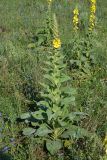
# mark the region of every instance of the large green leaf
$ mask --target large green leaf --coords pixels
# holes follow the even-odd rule
[[[32,111],[32,115],[35,119],[39,120],[43,120],[44,118],[42,114],[43,114],[43,111],[41,110],[33,112]]]
[[[76,139],[84,137],[85,135],[85,137],[89,137],[90,136],[90,132],[89,132],[85,129],[78,126],[72,125],[62,134],[62,136],[60,137],[65,138],[70,138],[68,137],[73,138],[78,138]]]
[[[67,94],[74,95],[77,93],[75,88],[69,87],[64,87],[60,89],[63,90],[61,91]]]
[[[54,115],[52,111],[49,109],[46,111],[48,117],[48,121],[52,121],[50,120],[52,119]]]
[[[37,103],[37,105],[42,106],[49,108],[50,107],[48,102],[46,101],[41,101]]]
[[[60,83],[66,82],[67,81],[71,79],[69,76],[65,75],[63,75],[60,79]]]
[[[46,143],[47,150],[53,155],[57,153],[62,147],[62,143],[61,140],[52,140],[54,141],[50,140],[47,140]]]
[[[57,111],[61,111],[60,110],[59,106],[54,104],[52,110],[54,113],[59,112]]]
[[[72,121],[76,118],[76,115],[72,112],[68,114],[69,119]]]
[[[76,138],[76,131],[72,129],[69,129],[65,131],[64,132],[61,136],[63,138]]]
[[[75,97],[73,96],[71,97],[67,97],[62,99],[61,104],[62,105],[69,105],[73,103],[71,102],[75,102]]]
[[[47,89],[49,90],[49,85],[42,83],[39,83],[43,88],[44,89],[48,90]]]
[[[23,131],[23,135],[28,136],[29,136],[35,132],[37,130],[29,127],[28,128],[24,128]]]
[[[52,129],[51,131],[45,124],[44,124],[40,125],[40,126],[37,130],[35,134],[36,136],[40,136],[41,137],[46,136],[50,133],[52,133]]]
[[[35,46],[35,43],[29,43],[27,47],[30,49],[33,48],[35,48],[36,44]]]
[[[60,124],[62,128],[63,127],[67,126],[69,122],[67,120],[67,122],[63,120],[59,119],[58,120],[59,126]]]

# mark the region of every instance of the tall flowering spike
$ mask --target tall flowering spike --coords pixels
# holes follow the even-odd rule
[[[105,147],[105,152],[107,156],[107,133],[103,142],[103,144]]]
[[[49,5],[50,4],[52,3],[52,0],[47,0]]]
[[[95,17],[96,11],[96,0],[90,0],[91,3],[90,10],[89,25],[89,30],[92,31],[95,27],[95,23],[96,15]]]
[[[60,28],[58,26],[57,19],[55,14],[53,14],[53,34],[55,38],[58,38],[59,36],[59,32],[58,28]]]
[[[74,31],[77,31],[78,30],[79,18],[79,12],[78,8],[75,8],[73,11],[73,27]]]
[[[61,47],[61,41],[59,37],[59,33],[57,19],[55,13],[53,16],[53,23],[54,21],[53,26],[53,37],[54,35],[53,43],[53,47],[57,49]]]
[[[52,12],[51,11],[52,0],[47,0],[48,4],[48,12]]]

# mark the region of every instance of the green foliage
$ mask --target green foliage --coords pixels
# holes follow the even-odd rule
[[[88,33],[83,35],[79,34],[81,33],[76,33],[70,42],[68,46],[64,46],[63,49],[63,50],[66,54],[66,50],[68,51],[66,56],[67,62],[68,60],[68,65],[71,71],[72,76],[75,80],[84,81],[84,79],[89,79],[93,73],[92,70],[92,69],[95,65],[96,62],[95,55],[93,48],[93,43],[95,43],[95,38],[92,37],[94,36]],[[69,47],[69,51],[68,49]]]
[[[2,116],[0,119],[0,159],[23,160],[39,160],[43,159],[56,160],[60,159],[87,160],[106,160],[105,149],[104,145],[102,143],[106,134],[107,124],[107,60],[107,48],[106,44],[107,38],[107,23],[106,19],[107,1],[103,0],[97,0],[97,10],[96,14],[97,18],[96,28],[92,35],[87,35],[87,31],[89,16],[89,1],[87,0],[78,1],[68,0],[69,1],[61,0],[62,1],[56,0],[52,2],[51,8],[48,8],[46,0],[22,0],[8,0],[10,1],[2,0],[0,2],[0,84],[0,112],[2,112]],[[52,38],[56,38],[53,33],[56,26],[52,24],[53,21],[51,17],[53,12],[56,13],[60,29],[60,33],[63,51],[55,50],[51,48],[52,42]],[[60,90],[54,83],[58,80],[53,80],[52,74],[57,75],[50,64],[43,63],[50,61],[53,54],[57,58],[64,55],[61,60],[65,64],[59,70],[62,77],[56,76],[62,86]],[[72,10],[78,4],[79,12],[79,36],[72,34]],[[61,114],[62,110],[64,111],[66,105],[70,115],[63,119],[64,114]],[[60,104],[54,105],[55,97],[54,95],[60,96]],[[21,123],[17,118],[23,112],[27,112],[21,115],[22,122],[25,119],[25,123]],[[1,154],[1,152],[6,146],[10,149]],[[26,136],[22,136],[22,128],[26,128],[23,131]],[[15,142],[10,142],[11,138],[15,138]],[[46,147],[52,155],[52,156],[48,154]],[[41,90],[41,97],[37,92]],[[67,124],[71,126],[66,129]],[[65,62],[67,62],[68,69],[66,66]],[[58,60],[58,64],[62,65]],[[51,96],[49,97],[49,92]]]
[[[66,64],[64,64],[64,57],[61,52],[60,49],[51,49],[48,54],[47,56],[47,60],[45,63],[45,67],[43,67],[44,72],[45,70],[44,76],[44,80],[42,84],[41,82],[42,89],[41,96],[43,100],[38,102],[37,105],[38,107],[35,112],[27,113],[22,115],[21,118],[26,120],[32,124],[33,121],[33,128],[26,128],[22,131],[24,135],[29,135],[33,133],[35,137],[43,137],[43,140],[45,140],[47,149],[52,155],[56,154],[63,146],[63,141],[70,138],[74,139],[75,138],[79,138],[82,136],[87,136],[88,134],[85,130],[72,124],[78,122],[81,118],[85,118],[86,114],[76,111],[75,106],[75,96],[76,90],[72,86],[68,87],[68,82],[72,80],[71,79],[67,74],[66,76]],[[57,30],[57,27],[54,29]],[[56,25],[56,20],[55,23]],[[34,124],[35,121],[35,126]]]
[[[20,117],[23,119],[27,119],[32,125],[33,119],[34,117],[35,121],[35,126],[36,126],[35,130],[31,128],[27,128],[23,130],[23,134],[26,135],[28,131],[28,135],[34,133],[34,136],[42,137],[46,140],[46,144],[47,148],[51,154],[54,154],[58,152],[58,150],[62,148],[63,144],[63,140],[67,138],[79,138],[84,135],[85,137],[86,135],[86,131],[81,128],[72,125],[74,121],[78,121],[78,116],[82,118],[86,116],[84,113],[78,112],[73,112],[77,109],[73,109],[75,108],[75,95],[74,97],[76,90],[71,85],[69,89],[67,85],[66,87],[67,82],[70,81],[70,77],[65,74],[65,69],[66,65],[63,62],[63,58],[64,58],[60,51],[61,50],[51,50],[54,52],[50,52],[50,55],[48,55],[48,61],[46,61],[45,68],[42,68],[45,70],[44,79],[44,83],[41,83],[43,92],[41,94],[43,100],[38,102],[37,104],[39,109],[34,112],[24,114]],[[52,145],[54,147],[49,147]]]

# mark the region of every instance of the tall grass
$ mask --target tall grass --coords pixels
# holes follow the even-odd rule
[[[46,20],[47,10],[47,2],[44,0],[22,0],[11,0],[7,1],[5,0],[1,0],[0,3],[0,112],[2,112],[2,121],[6,123],[4,129],[1,133],[5,135],[0,139],[0,150],[2,150],[5,146],[9,146],[11,148],[9,152],[12,156],[14,160],[22,160],[27,159],[31,160],[32,158],[37,159],[35,157],[41,153],[41,159],[45,157],[42,148],[36,148],[33,138],[29,139],[21,136],[21,130],[25,124],[19,123],[18,118],[21,113],[33,110],[33,106],[35,106],[35,101],[39,99],[39,91],[43,89],[40,87],[39,82],[43,80],[42,72],[43,62],[46,56],[47,48],[42,46],[43,43],[38,44],[38,38],[41,38],[44,42],[44,34],[43,32]],[[100,138],[98,139],[102,142],[105,136],[107,125],[106,119],[107,117],[107,48],[106,44],[107,38],[107,23],[106,18],[107,14],[106,10],[107,6],[107,2],[104,0],[97,0],[96,23],[96,28],[94,33],[93,48],[90,54],[94,55],[94,64],[91,68],[92,75],[88,80],[86,79],[79,84],[77,79],[77,81],[72,80],[74,86],[77,86],[78,92],[76,99],[77,107],[80,111],[86,112],[89,116],[84,122],[84,120],[80,122],[81,126],[87,129],[91,132],[95,132]],[[73,16],[73,9],[77,6],[79,10],[79,28],[80,38],[85,36],[87,32],[89,16],[89,6],[90,4],[88,0],[76,1],[70,0],[64,1],[66,0],[54,0],[52,3],[52,11],[56,13],[59,25],[60,31],[60,38],[61,36],[63,54],[65,55],[65,59],[68,63],[68,72],[71,76],[71,72],[69,69],[69,59],[73,57],[72,50],[72,41],[74,37],[72,20]],[[93,143],[91,140],[83,141],[89,143],[84,145],[82,140],[76,143],[80,145],[75,145],[72,152],[69,156],[71,159],[75,159],[80,156],[82,158],[79,160],[85,160],[84,154],[87,158],[90,154],[91,159],[96,160],[100,159],[101,155],[103,155],[105,151],[103,146],[98,142]],[[11,146],[10,142],[10,138],[15,138],[15,146]],[[31,46],[31,44],[35,44],[35,46]],[[38,29],[40,30],[38,35]],[[81,147],[87,147],[83,149]],[[5,157],[7,156],[1,155]]]

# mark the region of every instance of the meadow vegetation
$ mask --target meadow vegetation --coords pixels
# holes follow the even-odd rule
[[[7,0],[1,0],[0,3],[0,160],[69,160],[107,160],[107,44],[107,23],[106,18],[107,14],[106,10],[107,6],[107,2],[104,0],[36,0]]]

